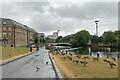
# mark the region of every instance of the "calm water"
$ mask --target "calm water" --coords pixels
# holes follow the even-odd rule
[[[117,58],[117,54],[120,53],[120,50],[116,49],[118,48],[114,48],[102,47],[96,48],[87,47],[83,47],[81,48],[69,51],[69,52],[73,54],[77,54],[80,55],[78,54],[83,55],[89,56],[91,54],[89,54],[91,51],[92,55],[92,56],[97,57],[97,53],[101,54],[100,55],[100,57],[107,57],[108,53],[109,54],[111,55],[108,57],[113,57]],[[69,47],[62,46],[58,46],[55,48],[59,48],[64,50],[66,48],[71,48]]]
[[[100,57],[107,57],[108,53],[110,56],[108,57],[116,57],[117,59],[117,55],[120,51],[116,48],[107,48],[103,47],[105,48],[101,47],[96,49],[97,48],[86,47],[82,47],[84,48],[82,48],[77,49],[69,52],[72,52],[74,54],[80,54],[89,56],[90,54],[88,53],[92,53],[92,56],[97,57],[97,53],[101,54],[100,55]]]

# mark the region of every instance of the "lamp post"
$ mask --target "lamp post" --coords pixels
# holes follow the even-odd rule
[[[98,36],[98,22],[100,21],[96,20],[95,19],[96,27],[96,36]]]
[[[59,45],[60,47],[59,42],[58,40],[58,42],[58,49],[60,53]],[[59,31],[61,30],[58,30],[57,33],[57,38],[59,35]]]
[[[95,20],[96,26],[96,36],[98,36],[98,25],[99,21],[97,20]],[[100,54],[99,53],[97,50],[97,58],[98,58]],[[96,45],[98,48],[98,43]]]

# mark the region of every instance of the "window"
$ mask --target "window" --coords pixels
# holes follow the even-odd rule
[[[9,40],[9,46],[11,44],[11,40]]]
[[[6,27],[3,27],[3,30],[6,30]]]
[[[30,36],[30,39],[32,39],[32,36]]]
[[[19,29],[19,32],[21,32],[21,29]]]
[[[11,33],[8,34],[9,38],[11,38]]]
[[[6,24],[6,22],[3,22],[3,24]]]
[[[21,32],[21,29],[19,28],[16,30],[19,32]]]
[[[3,37],[6,38],[7,37],[6,33],[3,33]]]
[[[1,31],[0,33],[0,38],[1,36]]]
[[[6,41],[3,41],[3,45],[6,45]]]
[[[11,30],[11,27],[7,28],[10,30]]]

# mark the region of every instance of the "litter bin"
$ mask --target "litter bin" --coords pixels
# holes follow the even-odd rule
[[[30,47],[30,52],[32,52],[32,47]]]
[[[99,55],[101,54],[97,53],[97,57],[99,57]]]
[[[13,47],[13,45],[10,46]]]

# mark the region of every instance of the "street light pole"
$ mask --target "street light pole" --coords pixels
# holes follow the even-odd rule
[[[96,35],[98,38],[98,22],[100,21],[96,20],[95,19],[96,27]],[[98,58],[100,54],[99,54],[97,50],[97,58]],[[98,44],[97,42],[97,46],[98,48]]]
[[[59,32],[60,30],[57,31],[57,36],[59,36]],[[59,40],[58,43],[58,49],[60,52],[59,47]]]
[[[98,36],[98,22],[100,21],[96,20],[95,19],[96,27],[96,36]]]

